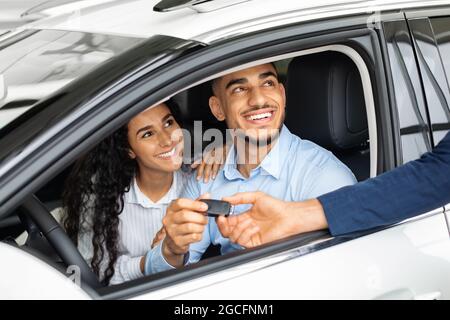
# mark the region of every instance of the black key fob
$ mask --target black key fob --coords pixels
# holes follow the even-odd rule
[[[198,201],[202,201],[208,205],[207,216],[212,217],[224,216],[228,216],[233,213],[232,212],[232,205],[228,202],[220,200],[210,199],[202,199]]]

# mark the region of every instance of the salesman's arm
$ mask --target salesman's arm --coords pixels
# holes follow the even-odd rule
[[[322,204],[331,233],[336,235],[394,223],[420,214],[450,203],[450,132],[445,137],[432,152],[424,154],[420,159],[410,162],[393,170],[358,184],[351,188],[345,187],[331,193],[320,196],[318,200]]]
[[[304,232],[323,229],[328,227],[333,235],[338,235],[373,228],[379,226],[392,224],[450,203],[450,134],[449,132],[433,151],[425,154],[419,159],[408,163],[386,173],[351,186],[347,186],[314,199],[302,202],[294,202],[288,203],[271,197],[263,193],[242,193],[225,199],[234,204],[249,203],[253,204],[252,209],[240,216],[219,219],[218,224],[222,233],[233,241],[248,247],[268,242],[294,234]],[[240,225],[251,225],[245,231]]]

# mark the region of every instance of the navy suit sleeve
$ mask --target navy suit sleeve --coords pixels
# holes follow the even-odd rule
[[[450,202],[450,131],[433,151],[425,154],[419,159],[405,164],[391,171],[352,186],[344,187],[336,191],[317,197],[324,209],[330,231],[334,235],[338,235],[396,223],[400,221],[445,205]]]

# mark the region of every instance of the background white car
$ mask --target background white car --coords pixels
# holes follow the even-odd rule
[[[74,8],[79,8],[88,2],[85,0],[0,0],[0,35],[10,31],[11,30],[23,25],[54,14],[64,12],[70,12],[74,10]]]
[[[325,231],[296,236],[257,248],[205,259],[194,265],[145,277],[116,286],[102,287],[67,236],[49,212],[60,205],[62,183],[76,158],[146,107],[173,96],[181,103],[186,123],[202,119],[205,129],[220,126],[211,116],[206,105],[209,92],[208,80],[225,73],[270,61],[275,62],[287,87],[287,125],[292,132],[325,146],[351,168],[359,180],[385,172],[430,150],[450,128],[449,89],[450,63],[450,1],[273,1],[269,0],[249,1],[179,1],[175,7],[166,4],[177,2],[141,0],[97,3],[58,13],[18,28],[0,38],[0,192],[0,298],[161,299],[313,299],[317,298],[368,299],[450,299],[450,261],[449,208],[441,208],[395,225],[334,238]],[[17,245],[15,238],[26,229],[30,233],[25,245]]]

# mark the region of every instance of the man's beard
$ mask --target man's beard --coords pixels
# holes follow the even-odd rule
[[[276,142],[281,132],[284,122],[285,118],[285,114],[283,114],[283,118],[281,119],[279,127],[276,129],[267,129],[267,131],[269,134],[264,137],[259,137],[259,135],[256,137],[247,134],[245,130],[239,129],[235,130],[237,139],[242,139],[245,143],[254,146],[252,147],[257,147],[270,146],[274,142]],[[257,131],[261,131],[266,129],[255,129]]]
[[[270,134],[268,134],[263,137],[256,137],[249,135],[247,135],[244,131],[240,130],[236,130],[236,137],[245,141],[245,143],[256,147],[269,146],[278,139],[282,126],[282,125],[277,129],[271,129],[266,131]],[[261,130],[265,130],[263,129],[258,129]]]

